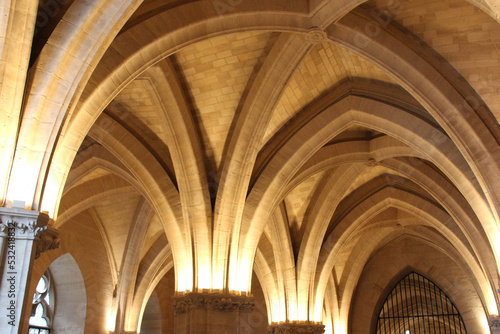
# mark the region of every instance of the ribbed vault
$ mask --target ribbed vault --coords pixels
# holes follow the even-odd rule
[[[0,92],[2,99],[0,118],[6,131],[0,140],[0,191],[5,207],[21,199],[27,209],[49,212],[64,241],[56,254],[44,254],[35,264],[33,283],[59,255],[69,251],[80,266],[94,316],[86,317],[88,331],[137,332],[150,295],[156,293],[165,322],[171,325],[172,317],[164,314],[171,303],[164,291],[251,294],[253,286],[263,293],[267,322],[322,322],[330,334],[373,332],[377,312],[390,287],[412,270],[422,273],[441,287],[460,310],[469,333],[481,332],[490,316],[498,315],[499,298],[496,293],[500,264],[500,33],[498,1],[323,0],[271,1],[208,0],[78,1],[39,1],[38,9],[28,1],[8,1],[6,21],[0,21]],[[7,33],[22,37],[22,46],[7,38]],[[463,290],[445,274],[460,278]],[[9,75],[12,66],[20,72]]]

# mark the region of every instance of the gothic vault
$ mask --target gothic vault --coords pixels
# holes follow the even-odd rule
[[[436,285],[457,309],[469,334],[499,331],[500,207],[500,0],[59,0],[5,0],[0,3],[0,251],[1,258],[0,329],[2,333],[55,333],[293,333],[376,334],[377,320],[384,302],[397,283],[413,271]],[[33,326],[30,315],[45,319]]]

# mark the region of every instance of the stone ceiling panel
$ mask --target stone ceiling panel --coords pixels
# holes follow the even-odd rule
[[[95,206],[96,211],[102,223],[110,242],[117,266],[119,267],[121,263],[126,245],[129,232],[132,221],[135,217],[135,213],[141,196],[133,193],[121,196],[119,201],[112,199],[104,201],[100,204]]]
[[[238,108],[240,100],[249,80],[258,68],[260,63],[267,53],[267,47],[270,41],[271,33],[263,32],[243,32],[215,37],[187,47],[176,53],[175,58],[181,70],[183,78],[189,90],[189,95],[193,98],[194,118],[200,130],[207,157],[212,165],[218,168],[221,162],[224,148],[230,128]]]
[[[73,185],[72,186],[72,187],[76,187],[85,183],[86,182],[94,180],[103,177],[105,177],[112,174],[111,172],[102,168],[95,168],[86,175],[84,176]]]
[[[325,175],[329,171],[322,171],[310,177],[301,183],[290,192],[285,199],[286,211],[293,245],[295,250],[298,250],[302,238],[303,230],[302,225],[307,211],[310,206],[315,191]]]
[[[500,119],[500,25],[491,16],[464,0],[448,0],[440,1],[428,0],[414,1],[404,0],[398,1],[398,6],[394,8],[392,0],[375,0],[362,6],[370,10],[376,7],[389,13],[389,18],[393,19],[424,41],[448,61],[471,85],[486,103],[497,119]]]
[[[363,78],[376,80],[393,83],[393,81],[376,65],[341,46],[331,42],[325,42],[314,47],[304,59],[294,74],[284,92],[275,110],[265,135],[263,145],[298,112],[323,94],[346,81],[356,78]]]
[[[150,223],[145,240],[144,247],[143,245],[142,253],[140,258],[142,259],[147,252],[161,234],[164,234],[163,227],[157,215],[154,215]]]
[[[125,110],[132,113],[135,118],[140,121],[132,123],[147,136],[152,132],[166,145],[166,134],[162,125],[162,119],[159,113],[164,111],[158,98],[156,90],[150,79],[145,77],[141,77],[136,79],[126,86],[114,100],[112,104],[115,109]]]

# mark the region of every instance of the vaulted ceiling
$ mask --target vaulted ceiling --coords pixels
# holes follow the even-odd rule
[[[76,86],[54,158],[56,163],[72,156],[55,224],[70,231],[79,225],[101,236],[113,280],[118,282],[126,269],[137,277],[136,290],[145,281],[144,296],[165,273],[166,261],[192,243],[194,258],[211,264],[213,281],[233,280],[231,261],[239,261],[237,268],[253,265],[268,301],[270,318],[279,322],[283,307],[300,318],[304,313],[314,319],[325,318],[341,324],[348,316],[357,281],[375,256],[403,238],[445,254],[467,273],[469,286],[479,294],[473,302],[494,314],[498,298],[490,292],[497,281],[498,195],[500,191],[498,175],[500,131],[500,10],[495,1],[434,0],[322,1],[173,1],[145,0],[114,28],[116,36],[90,61],[92,70],[77,74],[89,79]],[[59,31],[64,31],[64,15],[78,13],[70,9],[81,3],[67,1],[46,25],[36,31],[31,68],[41,68],[51,56],[47,45],[56,44]],[[271,303],[285,297],[296,302],[295,308]],[[325,293],[332,308],[323,315]],[[40,22],[46,2],[41,0],[38,15]],[[68,57],[78,57],[79,50],[68,50]],[[469,324],[480,326],[470,314]],[[128,260],[137,264],[128,269]]]

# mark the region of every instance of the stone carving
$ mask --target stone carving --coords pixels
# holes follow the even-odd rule
[[[306,40],[312,44],[318,44],[323,42],[327,40],[327,35],[325,31],[317,27],[310,28],[306,35]]]
[[[46,226],[40,227],[36,229],[35,234],[36,239],[37,237],[36,244],[36,249],[35,258],[38,258],[42,252],[58,248],[60,243],[59,235],[59,231],[53,227]]]
[[[271,334],[323,334],[325,326],[321,324],[310,322],[300,322],[296,323],[286,323],[270,325],[268,328],[268,333]]]
[[[255,306],[255,302],[253,298],[250,299],[252,300],[242,301],[239,307],[239,311],[243,313],[250,313],[254,310]]]
[[[230,298],[218,298],[208,302],[212,302],[211,305],[212,309],[223,312],[233,312],[237,310],[238,310],[239,306],[238,302],[234,301]]]
[[[57,248],[60,242],[59,237],[59,231],[53,227],[48,225],[49,217],[45,214],[35,211],[19,209],[5,208],[0,208],[0,232],[5,238],[8,229],[14,227],[16,237],[34,240],[35,254],[35,258],[38,258],[42,252]]]
[[[21,233],[22,234],[26,234],[26,232],[30,233],[31,234],[35,234],[36,227],[37,223],[36,221],[17,221],[14,223],[16,227]]]
[[[497,331],[500,331],[500,317],[493,317],[495,318],[490,318],[488,322],[489,322],[489,327],[492,328],[497,329]]]
[[[191,302],[191,300],[175,300],[174,299],[173,304],[174,315],[186,313],[190,308]]]
[[[185,313],[190,310],[197,309],[214,310],[220,312],[233,312],[240,311],[238,312],[248,313],[253,311],[255,304],[254,298],[250,297],[227,294],[193,293],[189,293],[185,295],[173,297],[173,309],[175,315]]]
[[[381,163],[372,158],[371,158],[367,161],[366,165],[369,167],[373,167],[381,165],[379,164]]]

